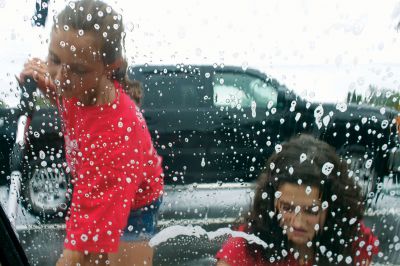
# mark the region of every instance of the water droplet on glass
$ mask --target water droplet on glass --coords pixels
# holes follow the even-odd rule
[[[295,117],[295,120],[296,122],[299,121],[300,117],[301,117],[301,113],[297,113]]]
[[[371,168],[373,160],[372,162],[372,159],[368,159],[365,163],[365,168],[367,169]]]
[[[276,146],[275,144],[275,149],[276,153],[278,153],[282,151],[282,145],[278,144]]]
[[[203,157],[201,161],[201,167],[205,167],[206,162],[205,164],[205,158]]]
[[[86,242],[88,240],[88,236],[86,234],[82,234],[81,237],[80,237],[83,242]]]
[[[270,168],[272,171],[275,167],[275,165],[272,161],[270,164]]]
[[[322,167],[322,173],[327,176],[332,172],[334,165],[332,163],[328,162],[326,162]]]
[[[300,156],[300,163],[304,162],[307,158],[307,155],[304,153],[303,152]]]
[[[365,117],[364,116],[361,120],[361,123],[364,124],[369,120]]]
[[[309,194],[313,191],[312,190],[310,186],[307,186],[305,191],[307,195],[311,195]]]
[[[281,191],[276,191],[274,194],[275,198],[278,199],[281,197],[282,193]]]
[[[288,171],[291,176],[294,172],[293,166],[292,168],[291,166],[288,170]]]
[[[381,125],[382,129],[386,129],[389,123],[388,120],[383,120],[381,123]]]
[[[346,112],[347,108],[347,104],[345,103],[339,103],[335,106],[337,107],[335,108],[341,112]]]
[[[315,224],[314,226],[314,230],[317,231],[319,230],[319,224]]]
[[[319,107],[318,105],[314,111],[314,117],[317,118],[321,118],[323,116],[324,112],[323,108],[320,104]]]

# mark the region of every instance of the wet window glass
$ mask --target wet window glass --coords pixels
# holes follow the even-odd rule
[[[0,80],[0,203],[10,227],[0,222],[0,234],[14,230],[30,265],[63,265],[70,262],[81,266],[86,259],[97,265],[400,265],[400,52],[400,4],[396,1],[332,1],[328,2],[271,0],[250,2],[179,0],[138,3],[126,0],[80,1],[31,0],[19,1],[0,0],[1,33]],[[0,265],[18,265],[10,256],[0,256]],[[0,243],[2,251],[12,250],[13,242]]]

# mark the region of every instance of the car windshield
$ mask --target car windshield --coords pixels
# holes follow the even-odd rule
[[[65,265],[74,253],[84,260],[72,261],[86,265],[85,258],[99,265],[202,265],[373,265],[400,265],[400,72],[400,60],[397,56],[400,45],[400,4],[393,0],[381,2],[305,1],[186,1],[138,2],[126,0],[78,1],[32,0],[18,1],[0,0],[2,46],[0,61],[0,202],[31,265]]]

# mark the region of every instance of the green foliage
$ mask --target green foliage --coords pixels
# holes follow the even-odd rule
[[[387,107],[395,109],[400,111],[400,92],[395,90],[387,89],[378,89],[377,86],[370,85],[368,90],[366,94],[364,95],[357,93],[356,91],[348,92],[347,97],[347,103],[368,104],[373,106],[382,107]]]

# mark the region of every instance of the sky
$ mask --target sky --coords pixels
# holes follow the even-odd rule
[[[279,0],[247,1],[209,0],[131,1],[121,1],[113,0],[108,2],[123,14],[127,32],[127,56],[131,64],[199,64],[238,65],[244,68],[250,67],[258,69],[277,79],[302,96],[314,101],[329,102],[344,102],[348,90],[356,90],[364,93],[369,85],[399,90],[400,64],[400,32],[394,27],[400,20],[400,5],[398,1],[387,0],[383,1],[335,1],[301,0],[297,1]],[[14,75],[19,73],[25,60],[30,56],[45,58],[47,53],[47,46],[51,16],[45,29],[32,28],[30,22],[36,0],[0,0],[0,35],[2,48],[0,54],[1,71],[0,76],[0,98],[5,99],[13,106],[16,93]],[[50,16],[67,4],[62,0],[50,0]]]

